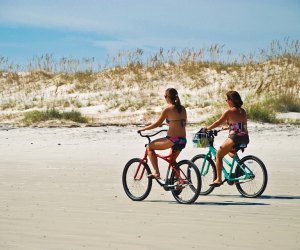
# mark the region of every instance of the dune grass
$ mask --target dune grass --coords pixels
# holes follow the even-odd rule
[[[273,109],[271,109],[262,105],[258,103],[256,103],[246,108],[247,112],[248,119],[255,121],[261,122],[272,123],[277,123],[278,121],[276,118],[276,114]]]
[[[53,55],[48,54],[32,58],[26,66],[15,65],[6,58],[0,57],[0,110],[24,112],[24,120],[30,123],[34,121],[54,119],[66,119],[58,110],[71,109],[76,109],[93,105],[104,105],[103,111],[115,113],[117,118],[119,112],[125,115],[137,113],[143,114],[143,110],[152,110],[156,107],[164,105],[163,92],[167,87],[174,87],[178,89],[183,104],[191,110],[199,110],[214,112],[216,117],[224,100],[225,93],[229,90],[236,90],[241,93],[250,119],[266,122],[279,122],[276,118],[276,112],[300,112],[300,83],[300,66],[299,41],[286,39],[282,42],[273,40],[269,48],[257,51],[249,55],[242,55],[238,57],[230,50],[226,50],[224,45],[215,44],[206,48],[165,49],[161,48],[154,54],[146,55],[142,49],[121,52],[112,57],[108,57],[106,64],[98,66],[94,58],[85,58],[81,59],[67,58],[56,59]],[[25,112],[30,108],[45,109],[39,113]],[[47,107],[55,107],[54,111],[48,110]],[[77,119],[73,117],[68,119]]]
[[[25,113],[24,116],[23,121],[26,126],[33,124],[50,120],[68,120],[80,123],[87,123],[88,119],[81,114],[80,112],[76,111],[64,112],[60,112],[57,110],[53,108],[54,109],[49,109],[45,111],[30,111]]]
[[[247,96],[245,107],[247,111],[248,118],[255,121],[273,123],[278,123],[282,121],[276,118],[276,113],[278,112],[282,113],[291,112],[300,112],[300,98],[293,93],[283,93],[276,96],[267,94],[262,95],[257,102],[252,102],[258,97],[252,96]]]
[[[269,106],[273,107],[274,111],[281,112],[300,112],[300,98],[298,97],[294,94],[288,94],[280,94],[279,96],[275,97],[267,98],[264,104],[267,106]]]

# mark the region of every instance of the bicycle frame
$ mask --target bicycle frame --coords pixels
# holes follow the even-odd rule
[[[224,157],[223,159],[223,163],[222,172],[224,175],[225,179],[229,181],[244,180],[252,178],[253,174],[252,172],[245,164],[241,165],[239,162],[240,159],[236,152],[236,154],[233,157],[231,162],[229,161]],[[209,149],[209,150],[205,157],[202,168],[200,170],[201,175],[206,175],[208,171],[209,163],[207,160],[208,157],[212,159],[212,156],[216,157],[217,151],[215,147],[211,145],[210,144]],[[245,174],[241,175],[244,177],[235,177],[233,171],[233,169],[235,165],[235,162],[243,172]],[[229,171],[226,170],[225,165],[229,167]]]
[[[179,178],[179,182],[183,181],[182,176],[181,178],[180,173],[175,167],[175,166],[173,158],[175,154],[176,153],[172,152],[168,155],[165,155],[165,156],[155,153],[156,156],[161,159],[169,163],[166,175],[166,180],[167,180],[171,169],[176,173],[176,177]],[[141,173],[139,177],[137,178],[138,175],[143,162],[148,163],[148,158],[147,160],[148,155],[148,151],[146,148],[144,155],[139,164],[135,174],[134,177],[135,180],[141,180],[144,175],[145,170],[144,166]],[[159,179],[155,179],[159,184],[159,185],[163,186],[168,183],[167,182],[165,183],[160,182]]]

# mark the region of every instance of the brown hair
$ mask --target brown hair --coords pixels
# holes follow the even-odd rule
[[[172,88],[168,88],[166,91],[166,95],[168,95],[170,99],[172,104],[176,106],[175,107],[180,114],[182,110],[182,106],[180,100],[178,96],[178,93],[176,89]]]
[[[231,100],[236,108],[240,108],[243,104],[243,101],[242,101],[240,96],[238,92],[236,91],[229,91],[226,93],[227,99]]]

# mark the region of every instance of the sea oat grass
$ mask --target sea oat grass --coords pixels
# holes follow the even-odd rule
[[[255,121],[261,122],[272,123],[278,123],[279,121],[280,120],[276,119],[276,114],[274,110],[269,108],[265,106],[260,103],[256,103],[246,107],[248,119]]]
[[[58,119],[59,120],[63,119],[65,120],[69,120],[80,123],[87,123],[88,121],[86,117],[82,116],[80,112],[76,111],[64,112],[60,112],[57,110],[53,108],[54,109],[49,109],[45,111],[30,111],[25,113],[24,116],[23,121],[25,125],[29,125],[32,124],[46,121],[50,120],[54,120]]]
[[[291,94],[281,94],[281,95],[275,98],[268,100],[277,112],[300,112],[300,99],[298,96]]]
[[[55,59],[52,55],[47,54],[43,56],[32,58],[26,70],[20,70],[19,65],[14,65],[6,58],[0,57],[0,108],[6,111],[19,111],[30,108],[45,108],[66,109],[102,105],[104,112],[113,112],[117,117],[121,111],[122,117],[132,113],[132,117],[154,107],[161,107],[166,104],[162,94],[166,88],[171,87],[178,89],[182,103],[191,111],[200,109],[204,111],[209,110],[225,110],[224,94],[229,90],[236,90],[241,93],[243,99],[250,118],[260,121],[277,122],[273,113],[284,112],[300,112],[300,87],[299,83],[300,75],[300,65],[299,42],[287,39],[283,42],[273,41],[269,48],[248,55],[236,56],[222,45],[213,45],[207,48],[190,48],[166,50],[161,47],[155,54],[147,55],[140,49],[118,53],[115,57],[109,57],[104,66],[96,72],[95,62],[93,58],[85,58],[81,60],[70,58]]]

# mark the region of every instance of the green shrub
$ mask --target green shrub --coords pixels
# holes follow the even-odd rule
[[[278,97],[274,99],[273,98],[274,105],[274,109],[279,112],[300,112],[300,101],[299,97],[296,96],[291,94],[283,94]]]
[[[246,108],[248,119],[255,121],[264,122],[275,123],[279,121],[276,118],[276,114],[274,110],[269,108],[270,107],[265,106],[260,103],[255,103],[257,104],[252,104],[251,106]]]
[[[60,119],[60,113],[54,109],[50,109],[52,110],[40,111],[30,111],[25,113],[24,115],[23,122],[28,125],[34,123],[45,121],[47,120]]]
[[[275,123],[282,122],[282,121],[276,118],[276,112],[300,112],[300,101],[299,97],[295,94],[287,93],[283,93],[285,94],[280,94],[272,97],[266,96],[260,96],[259,100],[258,97],[253,95],[249,96],[245,99],[245,108],[247,112],[249,119],[256,121]],[[257,101],[256,104],[252,102]]]
[[[75,122],[84,123],[88,122],[87,118],[82,116],[80,112],[76,111],[64,112],[61,113],[57,110],[53,109],[49,109],[45,111],[34,111],[26,112],[24,115],[23,122],[27,125],[28,125],[49,120],[53,120],[57,119],[62,120],[60,119],[70,120]]]
[[[68,112],[64,112],[61,114],[61,118],[67,120],[69,120],[80,123],[87,123],[88,121],[86,117],[82,116],[82,114],[80,112],[76,111],[72,111]]]

